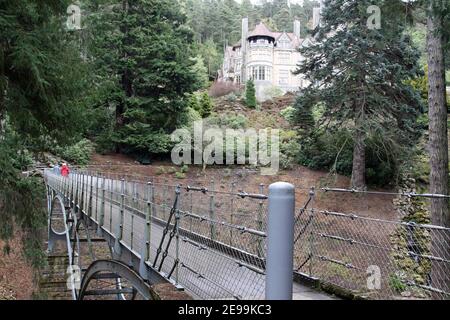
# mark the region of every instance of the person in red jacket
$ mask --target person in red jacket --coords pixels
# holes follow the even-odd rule
[[[70,172],[69,168],[66,163],[63,163],[62,167],[61,168],[61,175],[64,177],[68,177]]]

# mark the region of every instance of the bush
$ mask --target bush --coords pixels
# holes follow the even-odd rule
[[[232,115],[228,116],[228,115],[221,119],[221,124],[226,127],[228,128],[235,129],[242,129],[247,127],[248,119],[243,115],[239,114],[237,115]]]
[[[187,173],[189,170],[189,166],[188,165],[184,165],[182,166],[180,171],[182,172],[180,173]]]
[[[83,139],[73,145],[65,147],[56,147],[54,151],[55,151],[56,155],[62,158],[67,161],[76,165],[87,165],[89,162],[92,154],[95,148],[93,143],[87,139]]]
[[[295,122],[296,109],[294,107],[290,106],[281,111],[280,114],[283,118],[291,124],[294,124]]]
[[[329,132],[306,138],[301,141],[301,150],[298,157],[299,163],[310,168],[318,170],[324,169],[345,175],[350,176],[352,172],[353,150],[353,137],[349,131],[344,129],[339,131],[330,133]],[[366,178],[368,184],[383,186],[393,181],[393,177],[397,176],[398,170],[398,155],[394,157],[393,153],[397,152],[395,146],[391,146],[388,141],[384,141],[383,135],[371,135],[366,140]],[[378,147],[383,144],[383,147]]]
[[[166,173],[165,168],[161,166],[160,166],[156,168],[155,174],[157,175],[161,175]]]
[[[197,94],[193,93],[190,97],[188,103],[188,108],[190,108],[194,110],[200,114],[201,114],[201,106],[199,102]]]
[[[277,86],[271,86],[264,90],[264,94],[266,97],[270,97],[270,99],[271,99],[283,96],[284,92]]]
[[[174,167],[169,167],[167,171],[167,173],[171,174],[175,174],[173,173],[177,172],[176,168]]]
[[[255,86],[253,80],[248,80],[246,86],[246,98],[245,102],[247,107],[254,108],[256,108],[257,104],[256,99],[256,91]]]
[[[198,121],[202,119],[202,118],[199,112],[190,107],[187,107],[185,111],[180,117],[180,126],[183,127],[192,127],[195,121]]]
[[[178,179],[185,179],[186,177],[185,173],[181,172],[175,172],[175,178]]]
[[[212,86],[211,86],[209,90],[209,94],[210,96],[215,98],[225,96],[231,93],[237,94],[241,91],[241,87],[238,85],[233,83],[227,82],[214,82]]]

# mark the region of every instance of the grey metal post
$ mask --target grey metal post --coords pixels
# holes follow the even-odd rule
[[[151,233],[152,207],[151,196],[152,182],[147,182],[146,198],[147,202],[147,208],[145,214],[145,218],[146,222],[145,224],[143,240],[144,240],[144,245],[142,246],[141,259],[139,269],[139,273],[144,279],[148,279],[147,268],[145,262],[150,259],[150,253]]]
[[[212,240],[215,240],[216,236],[216,230],[214,222],[211,222],[215,220],[215,213],[214,206],[215,208],[214,199],[214,192],[210,192],[210,201],[209,216],[211,220],[210,225],[210,236]],[[215,187],[214,180],[211,180],[211,191],[214,191]]]
[[[233,226],[234,222],[234,195],[231,195],[230,214],[230,222]],[[233,243],[233,228],[230,228],[230,244],[232,247]],[[232,182],[231,187],[231,193],[233,194],[235,191],[236,182]]]
[[[110,206],[109,225],[109,230],[112,234],[113,232],[113,228],[112,224],[113,220],[113,206],[114,188],[114,181],[112,176],[111,175],[109,183],[110,199]]]
[[[98,207],[99,193],[98,195],[99,187],[99,173],[97,170],[96,175],[96,183],[95,200],[95,220],[97,223],[99,222],[98,217]]]
[[[262,231],[266,231],[264,230],[263,229],[263,210],[264,204],[263,200],[259,200],[259,205],[257,217],[257,221],[256,226],[257,226],[257,230]],[[258,254],[261,256],[263,256],[263,243],[261,238],[259,239],[258,240],[258,248],[257,246]],[[264,184],[261,183],[259,186],[259,193],[262,194],[264,193]]]
[[[265,292],[267,300],[292,300],[293,288],[293,253],[294,231],[295,201],[295,187],[289,183],[279,182],[269,185],[267,247],[268,245],[266,272],[266,285]]]
[[[126,181],[122,177],[121,182],[121,186],[120,207],[120,218],[118,226],[116,228],[116,236],[114,250],[116,254],[120,256],[121,254],[121,249],[120,242],[123,238],[124,217],[124,209],[125,191],[125,187]]]
[[[105,184],[105,175],[103,175],[102,178],[101,190],[102,194],[101,197],[101,201],[100,216],[98,225],[97,234],[98,236],[102,236],[102,227],[104,226],[105,210],[105,195],[106,191]]]

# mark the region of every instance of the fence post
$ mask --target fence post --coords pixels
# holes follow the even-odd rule
[[[209,197],[209,217],[212,221],[210,222],[211,234],[211,240],[215,240],[216,238],[216,227],[213,221],[216,219],[215,207],[214,198],[214,192],[210,192]],[[211,180],[211,191],[215,191],[215,187],[214,180]]]
[[[267,300],[292,300],[293,288],[293,253],[294,231],[295,201],[295,187],[289,183],[279,182],[269,185],[267,246],[268,246],[266,271],[266,281],[265,294]]]
[[[104,174],[102,177],[101,190],[102,194],[101,195],[101,201],[100,216],[98,225],[97,234],[98,236],[102,236],[103,232],[102,227],[104,226],[105,210],[105,192],[106,194],[105,181],[106,177]]]
[[[123,237],[124,218],[125,194],[125,186],[127,182],[122,177],[121,182],[121,186],[120,205],[120,211],[119,222],[116,228],[116,236],[114,249],[115,253],[119,256],[121,255],[121,248],[120,241],[122,241]]]

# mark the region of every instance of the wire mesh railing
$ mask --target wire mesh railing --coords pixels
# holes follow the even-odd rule
[[[318,279],[324,284],[330,284],[342,291],[367,299],[450,299],[450,228],[431,225],[429,221],[426,201],[430,199],[444,199],[449,197],[440,195],[420,194],[413,192],[387,193],[325,188],[318,190],[311,189],[305,203],[296,213],[294,271]],[[376,216],[349,211],[330,209],[330,204],[322,198],[331,194],[339,198],[341,203],[335,203],[335,207],[351,207],[351,203],[357,203],[358,209],[363,210],[362,206],[370,196],[389,196],[383,201],[398,203],[397,199],[406,198],[408,213],[401,214],[401,208],[394,206],[390,209],[394,212],[371,210],[376,212]]]
[[[183,180],[182,185],[159,177],[125,176],[119,174],[76,171],[67,178],[52,174],[46,174],[47,181],[102,227],[126,244],[136,255],[143,256],[147,262],[175,283],[183,286],[196,297],[206,299],[262,299],[264,295],[267,244],[266,237],[268,206],[267,187],[260,185],[247,192],[236,183],[227,186],[212,182]],[[396,192],[361,191],[336,188],[308,189],[298,187],[296,197],[294,247],[294,273],[319,279],[321,283],[331,285],[354,295],[370,299],[450,299],[450,229],[430,224],[429,203],[435,199],[448,200],[447,195],[421,194],[411,190]]]
[[[73,203],[76,211],[82,212],[128,247],[135,255],[144,256],[148,263],[176,284],[180,285],[198,298],[209,299],[262,299],[264,295],[265,245],[265,218],[267,214],[267,195],[248,193],[241,190],[216,190],[214,183],[208,186],[171,184],[157,179],[146,181],[129,177],[125,179],[119,176],[96,174],[89,172],[75,171],[66,178],[46,170],[46,182]]]

